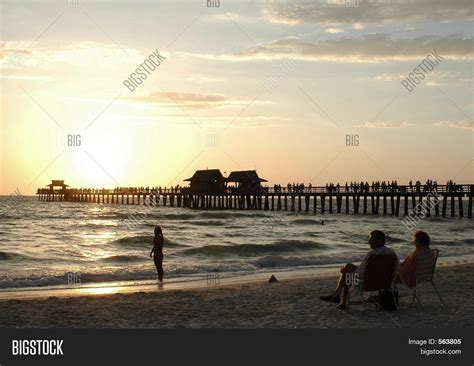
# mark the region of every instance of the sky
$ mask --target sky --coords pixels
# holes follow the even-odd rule
[[[63,1],[1,1],[0,65],[1,69],[0,194],[33,194],[54,179],[63,179],[73,187],[161,186],[180,185],[198,169],[219,168],[225,175],[235,170],[254,169],[271,184],[301,182],[320,186],[330,182],[396,180],[400,183],[430,179],[443,183],[450,179],[460,183],[474,183],[473,60],[473,30],[474,6],[470,0],[368,1],[222,1],[208,5],[207,0],[179,1]],[[124,83],[154,51],[163,59],[132,92]],[[414,87],[403,87],[402,82],[432,52],[438,56],[437,64],[420,71],[424,78]]]

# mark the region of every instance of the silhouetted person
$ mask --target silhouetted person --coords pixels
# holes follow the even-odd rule
[[[162,283],[163,279],[163,247],[164,239],[161,227],[157,225],[154,230],[155,235],[153,241],[154,245],[150,253],[150,258],[153,255],[154,262],[156,267],[160,284]]]
[[[413,239],[413,244],[415,245],[415,249],[400,265],[398,274],[406,285],[409,287],[414,287],[416,284],[416,275],[417,255],[422,252],[431,249],[429,248],[430,242],[430,238],[428,234],[421,230],[415,232]]]
[[[384,255],[390,255],[397,256],[394,250],[385,246],[385,233],[379,230],[375,230],[370,233],[370,236],[368,241],[371,249],[359,266],[357,266],[351,263],[347,263],[340,271],[341,274],[335,292],[328,296],[321,296],[320,299],[324,301],[335,302],[340,302],[340,304],[336,307],[341,310],[347,310],[347,303],[349,296],[350,285],[347,280],[347,277],[352,277],[356,272],[359,277],[363,278],[363,274],[368,262],[375,256]],[[399,263],[397,257],[397,261],[394,274],[397,272]]]

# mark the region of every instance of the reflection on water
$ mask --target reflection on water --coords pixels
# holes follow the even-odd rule
[[[83,293],[85,295],[101,295],[112,294],[117,293],[123,291],[122,287],[115,286],[113,287],[102,287],[84,288],[79,290],[79,292]]]

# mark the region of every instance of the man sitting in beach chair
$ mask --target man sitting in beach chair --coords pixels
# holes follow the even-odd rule
[[[375,257],[382,256],[390,256],[395,258],[395,267],[392,263],[393,272],[392,275],[395,275],[398,269],[399,263],[397,255],[394,250],[385,246],[385,233],[379,230],[375,230],[370,233],[369,242],[371,250],[367,254],[363,261],[359,266],[349,263],[340,269],[341,274],[335,291],[333,294],[326,296],[321,296],[320,299],[324,301],[337,302],[340,304],[336,307],[341,310],[346,310],[349,297],[350,286],[355,282],[354,277],[364,278],[364,280],[368,280],[367,276],[364,276],[364,272],[367,266]],[[370,275],[375,277],[383,274],[378,274],[371,270]]]

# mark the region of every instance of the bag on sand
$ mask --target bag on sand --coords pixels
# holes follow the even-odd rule
[[[398,290],[393,291],[389,290],[381,290],[379,293],[378,303],[383,310],[390,311],[396,310],[399,303],[398,300]],[[393,294],[395,296],[392,296],[392,292]],[[394,299],[395,297],[395,301],[394,303]]]

